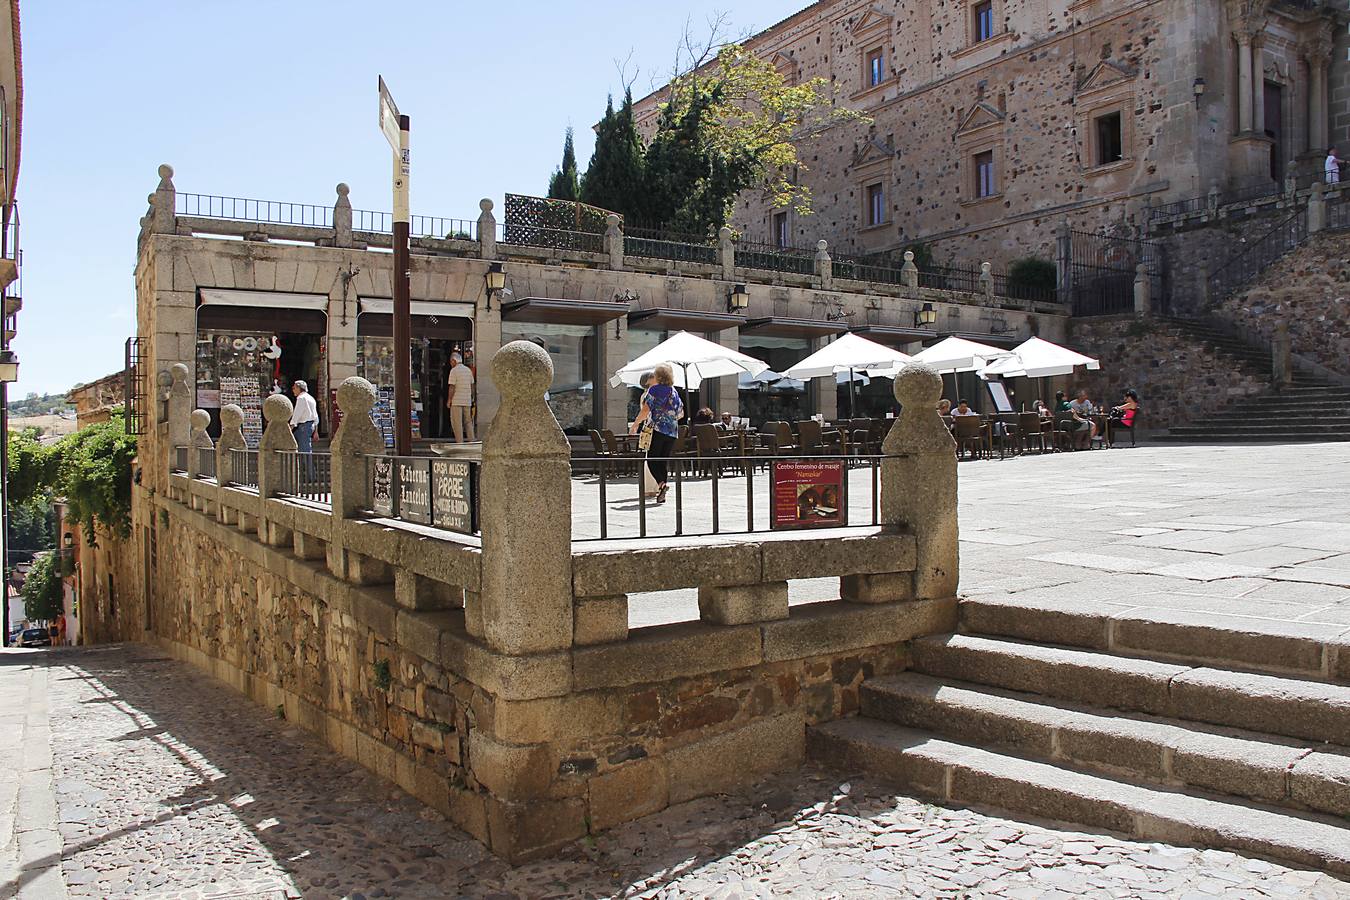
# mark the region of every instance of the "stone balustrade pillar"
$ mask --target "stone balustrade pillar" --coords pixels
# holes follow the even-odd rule
[[[247,450],[247,443],[242,430],[244,415],[241,407],[236,404],[228,404],[220,410],[221,430],[220,438],[216,444],[216,468],[218,485],[223,488],[233,483],[236,479],[232,450]],[[231,525],[236,524],[235,512],[224,504],[218,504],[218,517],[222,524]],[[241,471],[240,476],[247,475]],[[241,522],[241,528],[245,527]]]
[[[612,270],[620,271],[624,269],[624,236],[619,215],[610,213],[606,219],[606,230],[604,236],[604,249],[609,258],[609,265]]]
[[[1243,134],[1253,131],[1253,61],[1252,36],[1245,30],[1239,30],[1233,35],[1237,45],[1238,81],[1238,109],[1237,134]]]
[[[1327,216],[1325,195],[1326,185],[1320,181],[1313,184],[1307,207],[1307,230],[1309,234],[1319,233],[1326,228]]]
[[[958,585],[958,532],[956,446],[935,408],[942,394],[942,378],[928,365],[914,364],[903,369],[893,381],[893,391],[902,408],[883,443],[881,500],[883,525],[905,528],[916,538],[916,564],[911,580],[903,575],[848,576],[841,580],[843,598],[857,602],[885,602],[891,600],[945,598],[955,596]]]
[[[1072,234],[1070,223],[1067,218],[1061,220],[1057,227],[1056,240],[1057,297],[1060,303],[1067,303],[1071,301],[1073,289]]]
[[[553,378],[553,365],[546,351],[529,341],[514,341],[502,347],[490,361],[489,375],[500,391],[502,402],[493,426],[483,441],[483,461],[480,476],[480,514],[482,553],[481,594],[466,600],[466,608],[477,598],[481,607],[481,635],[491,650],[508,655],[524,655],[563,650],[572,646],[574,629],[571,554],[571,510],[570,445],[544,398]]]
[[[723,226],[719,231],[719,243],[718,247],[720,264],[722,269],[722,276],[724,280],[735,281],[735,255],[734,232],[729,226]]]
[[[278,451],[297,451],[297,443],[289,423],[293,410],[292,401],[283,394],[275,394],[266,398],[263,405],[264,431],[259,445],[258,462],[258,490],[260,501],[258,532],[260,539],[273,546],[289,545],[292,541],[290,530],[266,519],[266,500],[277,492],[281,485],[283,461]]]
[[[1212,184],[1206,196],[1206,202],[1207,210],[1210,216],[1216,216],[1220,203],[1220,191],[1217,184]]]
[[[337,198],[333,208],[333,218],[334,246],[340,248],[350,248],[354,246],[353,233],[353,215],[352,208],[349,198],[349,186],[343,182],[336,185]]]
[[[1141,316],[1148,316],[1152,314],[1151,279],[1146,265],[1141,263],[1136,266],[1136,277],[1134,283],[1134,294],[1135,314]]]
[[[1272,358],[1272,385],[1277,390],[1283,390],[1291,385],[1293,376],[1292,367],[1292,344],[1288,322],[1282,321],[1277,323],[1271,346]]]
[[[151,196],[151,232],[161,234],[176,234],[176,190],[172,180],[173,170],[169,164],[161,164],[158,168],[160,180],[155,192]]]
[[[188,383],[189,375],[189,368],[184,363],[176,363],[171,368],[170,373],[171,381],[168,394],[167,408],[168,422],[168,454],[166,458],[168,470],[172,470],[176,448],[189,445],[191,436],[190,416],[192,409],[193,396]]]
[[[901,273],[904,286],[916,290],[919,286],[919,272],[915,262],[915,254],[907,249],[904,253],[904,261]]]
[[[492,199],[484,198],[480,200],[480,215],[477,222],[478,236],[480,247],[480,258],[484,259],[493,260],[497,258],[497,249],[496,220],[492,212],[494,205]]]
[[[832,259],[828,251],[828,242],[822,239],[817,242],[817,248],[814,261],[814,266],[819,288],[823,290],[832,290],[833,284]]]
[[[388,574],[377,561],[364,559],[350,551],[345,540],[344,521],[354,518],[369,504],[369,456],[385,454],[384,439],[369,415],[377,400],[377,389],[366,379],[354,376],[344,379],[337,389],[337,405],[341,412],[341,424],[331,442],[331,509],[333,518],[328,549],[328,568],[337,576],[360,583],[388,581]]]
[[[196,478],[201,475],[200,456],[199,450],[206,449],[214,450],[214,443],[207,430],[210,423],[210,415],[205,409],[193,409],[189,417],[189,430],[187,471],[190,478]]]
[[[995,296],[992,272],[992,264],[986,261],[981,263],[981,271],[979,277],[979,282],[981,291],[987,304],[993,305]]]

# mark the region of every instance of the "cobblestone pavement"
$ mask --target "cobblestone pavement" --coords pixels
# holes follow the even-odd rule
[[[422,805],[217,682],[145,645],[80,650],[0,653],[0,698],[7,718],[26,722],[18,738],[4,737],[5,757],[30,760],[18,792],[0,787],[0,897],[51,897],[398,897],[916,897],[1239,897],[1350,898],[1350,885],[1324,875],[1227,853],[1146,844],[971,810],[927,805],[873,781],[807,769],[758,784],[743,794],[689,802],[570,848],[555,859],[510,869]],[[43,843],[44,819],[60,839]]]

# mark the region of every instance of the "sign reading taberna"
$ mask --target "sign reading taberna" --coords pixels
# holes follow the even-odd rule
[[[772,462],[771,528],[775,530],[837,527],[847,525],[847,481],[845,465],[842,460],[785,460]]]
[[[434,458],[400,459],[376,457],[371,460],[371,509],[376,514],[465,534],[476,534],[479,528],[477,499],[478,479],[478,463]]]

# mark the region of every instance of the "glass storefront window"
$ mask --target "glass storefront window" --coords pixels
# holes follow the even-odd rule
[[[876,377],[866,381],[861,376],[853,385],[852,406],[850,406],[849,385],[847,381],[837,384],[837,414],[839,418],[882,418],[898,409],[893,393],[893,379]]]
[[[541,339],[553,362],[554,376],[549,392],[549,404],[566,435],[585,436],[590,428],[598,428],[601,420],[597,407],[596,381],[598,377],[597,327],[588,325],[571,325],[505,321],[502,325],[502,344],[517,340]]]
[[[665,330],[631,329],[628,333],[628,360],[634,360],[652,350],[671,335]],[[639,407],[642,391],[638,388],[628,388],[627,422],[634,421],[639,411]]]
[[[411,343],[411,390],[413,405],[413,439],[450,439],[452,434],[445,402],[450,353],[460,352],[464,362],[478,377],[472,341],[414,337]],[[387,447],[394,447],[394,346],[392,337],[379,335],[361,335],[357,342],[357,374],[371,382],[376,388],[377,398],[372,417],[383,436]]]
[[[812,411],[809,384],[784,378],[771,384],[758,384],[742,387],[739,394],[741,416],[749,418],[754,427],[759,428],[769,421],[782,421],[793,422],[809,418]],[[739,341],[740,352],[764,361],[774,373],[780,373],[810,355],[810,341],[805,338],[764,336],[741,333]]]

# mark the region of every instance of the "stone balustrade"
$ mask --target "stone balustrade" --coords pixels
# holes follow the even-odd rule
[[[195,572],[188,558],[171,574],[173,590],[198,599],[152,629],[170,651],[207,668],[439,809],[512,861],[531,858],[595,831],[802,761],[807,726],[856,712],[861,678],[904,669],[909,639],[954,628],[958,565],[955,449],[934,408],[942,381],[925,366],[908,367],[894,382],[902,410],[885,442],[881,476],[882,524],[870,529],[572,543],[568,444],[543,397],[553,375],[550,357],[532,342],[506,344],[489,363],[503,403],[485,444],[479,477],[481,538],[376,517],[367,512],[368,461],[385,448],[369,416],[376,394],[365,380],[349,377],[337,391],[343,419],[332,446],[332,506],[275,496],[277,452],[294,449],[286,396],[267,399],[256,491],[231,483],[231,451],[244,446],[237,409],[222,410],[217,483],[171,473],[169,495],[156,501],[169,526],[164,538],[190,558],[210,552],[212,575]],[[699,621],[629,630],[630,595],[685,588],[698,590]],[[789,607],[789,581],[827,576],[840,578],[838,600]],[[183,424],[201,425],[201,418],[175,409]]]

